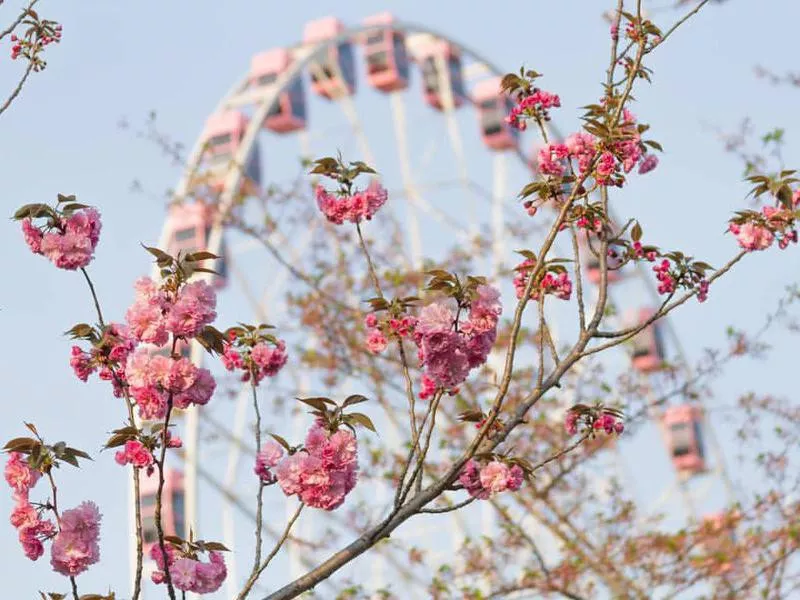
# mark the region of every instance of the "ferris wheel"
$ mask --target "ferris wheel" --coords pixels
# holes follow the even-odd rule
[[[167,214],[158,246],[172,253],[205,249],[221,257],[212,267],[219,275],[199,274],[219,288],[220,323],[245,315],[277,325],[282,336],[300,335],[280,319],[288,311],[287,297],[309,252],[341,241],[318,214],[289,197],[279,200],[265,192],[267,182],[288,179],[299,171],[299,159],[337,153],[374,165],[390,194],[385,229],[373,221],[366,230],[366,236],[384,236],[405,268],[420,269],[458,244],[464,252],[485,257],[484,273],[500,285],[504,298],[511,298],[508,270],[516,262],[512,250],[537,242],[537,221],[526,217],[513,196],[532,177],[528,150],[536,144],[534,133],[512,130],[504,121],[511,101],[500,92],[499,80],[505,72],[450,36],[382,13],[351,29],[332,16],[308,23],[297,46],[274,49],[254,56],[246,73],[228,91],[211,114],[188,159]],[[221,539],[228,547],[247,546],[255,517],[251,399],[247,387],[230,399],[218,398],[203,409],[191,408],[182,415],[183,465],[169,474],[165,490],[165,530],[185,536],[190,529],[205,539]],[[719,448],[709,460],[702,437],[710,431],[698,405],[669,407],[663,419],[656,403],[652,412],[677,470],[665,494],[676,492],[693,499],[688,480],[707,472],[727,480]],[[261,578],[270,587],[299,576],[326,557],[326,550],[314,547],[312,532],[328,531],[351,538],[360,525],[337,513],[318,511],[298,522],[275,569],[278,578]],[[268,393],[276,402],[265,427],[301,440],[309,418],[278,399],[321,393],[335,397],[361,391],[346,379],[332,392],[310,374],[294,367],[291,359]],[[423,518],[392,535],[408,545],[426,547],[430,561],[458,549],[466,535],[494,530],[493,510],[475,505],[451,514],[446,536],[434,533]],[[667,356],[683,351],[669,323],[658,323],[636,338],[632,358],[617,351],[618,366],[649,376]],[[387,544],[380,546],[368,569],[373,588],[401,582],[409,597],[425,597],[427,581],[404,554]],[[654,302],[648,280],[631,269],[617,281],[621,306],[640,308]],[[391,501],[391,488],[371,481],[368,490],[356,488],[354,502],[363,502],[365,521],[378,518]],[[294,507],[281,494],[266,494],[266,540],[276,539]],[[233,598],[252,557],[230,553],[227,598]],[[403,439],[389,409],[379,419],[384,441],[399,447]],[[260,242],[231,229],[230,218],[270,234]],[[146,541],[152,542],[148,509],[153,491],[144,486],[142,493]],[[198,344],[184,350],[199,365],[206,357]],[[313,351],[314,339],[303,341],[300,347]],[[346,298],[346,302],[355,307],[363,298]],[[588,279],[594,277],[589,254]]]

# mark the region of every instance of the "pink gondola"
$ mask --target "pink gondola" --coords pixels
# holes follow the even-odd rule
[[[356,90],[355,64],[352,46],[349,41],[342,41],[337,44],[332,44],[325,48],[323,56],[315,60],[309,66],[313,91],[323,97],[329,99],[336,98],[345,95],[352,95]],[[303,39],[304,45],[313,45],[333,40],[345,30],[344,24],[338,19],[334,17],[326,17],[305,24]]]
[[[409,59],[405,44],[405,34],[401,31],[392,29],[391,25],[395,20],[391,13],[385,12],[364,19],[364,25],[376,27],[367,31],[364,43],[365,60],[367,65],[369,83],[378,90],[386,92],[391,92],[404,89],[408,87],[410,71]]]
[[[493,77],[476,84],[472,96],[478,111],[482,138],[485,145],[494,150],[506,150],[516,148],[518,141],[519,132],[504,121],[513,106],[512,100],[500,90],[501,77]]]
[[[268,113],[264,122],[264,127],[278,133],[286,133],[296,131],[304,128],[306,124],[305,90],[303,85],[302,78],[299,76],[294,78],[286,90],[280,93],[277,100]],[[288,50],[281,48],[258,54],[252,58],[250,72],[250,87],[255,89],[260,87],[273,85],[291,66],[292,58]]]
[[[694,474],[700,473],[706,470],[706,465],[702,435],[702,412],[699,407],[691,405],[680,405],[666,409],[663,418],[669,451],[675,468],[681,473]]]
[[[186,538],[185,526],[184,507],[185,503],[183,474],[179,471],[167,469],[164,474],[164,486],[162,492],[162,507],[161,511],[163,535],[175,535]],[[159,482],[158,474],[155,472],[147,477],[143,472],[140,482],[140,491],[143,537],[145,555],[149,557],[149,552],[153,545],[158,544],[158,535],[155,516],[157,493]]]
[[[213,114],[206,122],[203,135],[205,147],[204,165],[209,172],[210,178],[206,183],[214,192],[219,193],[223,190],[226,177],[233,164],[243,140],[249,121],[245,115],[237,111]],[[249,195],[257,193],[261,183],[261,166],[258,145],[254,145],[244,165],[244,181],[242,185],[242,191]]]
[[[438,110],[442,110],[445,102],[442,85],[449,86],[452,96],[454,109],[460,107],[463,103],[466,97],[463,78],[460,52],[458,48],[443,40],[434,40],[420,48],[417,60],[421,63],[423,82],[423,89],[427,103]],[[440,73],[440,67],[443,63],[445,67],[445,73]]]
[[[174,204],[169,209],[167,225],[170,231],[167,252],[175,257],[180,251],[182,255],[207,249],[214,218],[214,207],[198,201],[192,203]],[[223,240],[221,251],[217,253],[221,258],[214,261],[205,261],[199,265],[216,271],[217,275],[213,277],[213,283],[215,287],[220,288],[224,287],[227,278],[226,265],[226,248]]]
[[[632,366],[637,370],[643,373],[649,373],[660,369],[665,357],[661,329],[659,322],[655,322],[647,327],[633,338],[633,351]],[[654,313],[651,309],[641,309],[636,318],[630,325],[634,326],[649,320]]]

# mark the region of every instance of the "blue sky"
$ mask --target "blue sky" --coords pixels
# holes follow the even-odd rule
[[[128,191],[134,177],[155,193],[175,185],[178,172],[150,146],[116,127],[121,116],[138,123],[154,108],[163,127],[179,140],[191,145],[218,99],[246,69],[252,53],[297,42],[307,20],[333,13],[352,25],[379,9],[371,2],[253,3],[237,0],[225,2],[56,3],[43,0],[39,12],[64,24],[63,43],[48,49],[48,70],[32,77],[17,102],[0,119],[4,211],[10,215],[19,204],[53,200],[58,192],[77,194],[81,201],[99,206],[105,221],[98,258],[91,267],[108,315],[121,316],[129,300],[132,279],[149,268],[138,242],[156,240],[164,216],[158,201]],[[639,88],[634,111],[666,149],[659,170],[636,181],[617,200],[620,211],[639,215],[647,236],[662,247],[680,247],[717,265],[733,253],[733,241],[722,234],[729,213],[742,205],[746,190],[738,163],[703,125],[709,123],[732,130],[744,116],[751,116],[757,129],[787,128],[786,164],[797,158],[799,121],[794,90],[776,90],[753,76],[752,66],[761,62],[780,72],[797,67],[788,48],[795,36],[800,4],[786,0],[765,3],[729,2],[706,9],[652,57],[653,85]],[[60,334],[76,322],[93,319],[88,295],[78,275],[58,271],[25,250],[17,225],[0,219],[0,245],[6,285],[0,286],[0,328],[6,339],[0,351],[0,378],[4,382],[0,440],[21,435],[23,420],[34,421],[45,435],[78,441],[92,453],[101,446],[105,432],[121,423],[121,407],[100,384],[82,384],[71,375],[67,362],[70,343]],[[608,2],[593,0],[552,2],[497,0],[485,3],[407,1],[385,4],[404,20],[426,24],[463,42],[510,71],[523,63],[545,74],[542,86],[561,95],[563,106],[555,120],[565,132],[576,127],[577,108],[598,98],[607,56],[608,25],[599,17]],[[799,265],[795,251],[753,258],[713,289],[706,305],[689,305],[674,321],[688,351],[696,357],[703,347],[722,343],[725,326],[757,327]],[[61,472],[62,504],[70,507],[90,495],[97,500],[107,518],[103,546],[104,566],[80,578],[85,592],[112,585],[124,594],[127,580],[127,549],[123,525],[126,515],[124,476],[107,454],[81,472]],[[0,571],[9,598],[30,598],[36,589],[58,589],[62,582],[43,564],[31,565],[17,549],[12,530],[3,517]],[[714,388],[723,400],[754,387],[779,394],[791,391],[788,355],[777,352],[771,362],[748,362]],[[6,90],[19,75],[22,65],[0,58],[0,80]],[[391,135],[391,123],[372,119],[368,134],[377,139]],[[2,23],[10,21],[19,2],[6,1],[0,8]],[[10,512],[9,495],[0,493],[0,515]],[[380,115],[378,95],[364,110]],[[786,339],[776,338],[777,350],[789,348]],[[479,145],[474,134],[466,145]]]

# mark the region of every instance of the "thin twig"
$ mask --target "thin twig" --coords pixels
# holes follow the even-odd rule
[[[367,261],[369,273],[373,284],[379,297],[383,298],[383,294],[378,277],[371,258],[364,240],[360,226],[360,223],[356,222],[356,226],[359,242]]]
[[[22,77],[15,88],[2,106],[0,106],[0,114],[6,111],[11,104],[21,91],[33,68],[33,63],[30,61]]]
[[[438,514],[456,511],[472,503],[477,498],[473,497],[469,497],[469,498],[463,501],[458,503],[451,506],[436,508],[424,508],[417,511],[421,514]]]
[[[26,9],[21,12],[21,13],[9,27],[1,32],[0,33],[0,40],[1,40],[8,35],[11,34],[27,15],[28,13],[39,0],[32,0]]]
[[[94,304],[97,314],[100,326],[103,328],[105,327],[103,316],[96,292],[95,288],[85,268],[81,267],[81,271],[90,289]]]
[[[251,577],[258,574],[261,561],[263,518],[263,498],[264,484],[259,477],[259,483],[257,495],[257,500],[255,538],[256,543],[254,561],[253,567],[251,573]],[[261,418],[260,409],[258,403],[257,391],[255,374],[251,372],[251,387],[253,404],[256,417],[255,432],[256,452],[260,452],[262,444],[261,439]]]
[[[287,524],[282,535],[278,540],[273,548],[264,560],[252,574],[248,579],[239,595],[237,596],[237,600],[243,600],[251,591],[261,573],[264,571],[286,541],[293,526],[306,504],[301,503]]]
[[[707,4],[709,0],[702,0],[699,4],[680,19],[662,36],[660,40],[652,45],[647,52],[648,53],[653,51],[657,47],[664,43],[669,36],[689,19],[703,8],[703,6]]]
[[[165,461],[167,446],[167,437],[169,430],[170,418],[173,406],[173,396],[171,391],[167,399],[167,409],[164,421],[161,443],[160,459],[156,461],[159,479],[156,497],[155,514],[155,519],[159,546],[165,565],[164,572],[167,589],[170,600],[176,600],[175,592],[171,576],[170,571],[166,564],[168,555],[166,551],[166,546],[161,514],[162,510],[163,489],[165,481]],[[173,339],[172,351],[174,354],[177,340]]]

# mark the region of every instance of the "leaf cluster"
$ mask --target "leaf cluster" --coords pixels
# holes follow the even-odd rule
[[[86,452],[69,446],[63,440],[51,445],[44,443],[33,424],[25,423],[26,427],[33,433],[35,437],[18,437],[7,442],[3,448],[4,452],[16,452],[27,456],[27,461],[30,468],[48,474],[54,465],[57,469],[62,462],[80,468],[78,458],[93,460]]]
[[[363,427],[375,433],[376,429],[370,418],[365,414],[358,412],[351,412],[345,413],[344,409],[357,404],[368,401],[367,397],[359,394],[355,394],[347,397],[340,405],[329,398],[323,397],[295,398],[300,402],[304,403],[314,409],[309,413],[323,421],[328,431],[332,433],[338,430],[341,425],[347,426],[355,435],[355,427]],[[290,452],[296,450],[277,437],[272,436]]]

